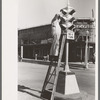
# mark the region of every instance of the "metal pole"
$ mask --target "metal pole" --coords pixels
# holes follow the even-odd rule
[[[66,40],[66,55],[65,60],[66,58],[65,65],[66,63],[65,67],[65,71],[67,72],[70,72],[68,61],[69,55],[68,57],[69,51],[69,42],[70,41]]]
[[[21,53],[20,58],[21,56],[21,62],[23,58],[23,40],[21,40]]]
[[[23,58],[23,46],[21,46],[21,62]]]
[[[81,46],[81,64],[82,62],[82,44]]]
[[[69,42],[67,38],[66,40],[66,54],[65,61],[66,59],[65,64],[65,72],[70,72],[69,67],[68,61],[69,55],[68,57],[69,51]],[[67,0],[67,8],[69,5],[69,0]]]
[[[70,4],[69,0],[67,0],[67,8]]]
[[[88,30],[86,36],[86,40],[85,53],[85,65],[87,69],[88,67],[88,32],[89,34]]]
[[[37,60],[37,54],[35,54],[35,60]]]

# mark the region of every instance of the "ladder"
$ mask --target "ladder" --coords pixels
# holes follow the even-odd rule
[[[61,63],[63,52],[66,39],[66,34],[62,34],[62,37],[60,50],[57,64],[55,67],[53,65],[53,61],[51,61],[48,69],[44,83],[42,88],[41,97],[45,98],[47,100],[54,100],[54,95],[56,91],[57,82],[59,74]],[[48,89],[48,91],[46,88],[48,84],[52,84],[53,89],[52,87],[52,89]],[[51,82],[50,81],[53,76],[54,76],[54,80],[55,81]],[[54,67],[54,69],[52,68]],[[53,69],[53,72],[52,70]]]

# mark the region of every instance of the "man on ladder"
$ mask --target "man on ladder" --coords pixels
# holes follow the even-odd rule
[[[53,41],[50,51],[50,60],[57,60],[59,52],[59,41],[61,34],[61,28],[59,24],[60,20],[60,16],[57,14],[56,14],[51,23],[52,32],[51,32],[53,37]]]

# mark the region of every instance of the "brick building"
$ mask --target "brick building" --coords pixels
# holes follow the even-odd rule
[[[23,58],[35,59],[35,55],[37,54],[37,59],[44,59],[45,56],[49,55],[50,49],[52,42],[51,28],[51,24],[47,24],[49,25],[44,25],[36,27],[29,28],[25,29],[18,30],[18,51],[19,55]],[[70,40],[69,43],[69,61],[84,61],[85,51],[86,40],[87,32],[88,30],[88,60],[91,61],[93,53],[94,51],[95,53],[95,24],[94,26],[95,21],[93,19],[89,18],[77,18],[74,24],[75,24],[76,29],[75,34],[75,40]],[[63,60],[64,58],[64,53],[63,55]],[[64,52],[65,54],[65,51]]]

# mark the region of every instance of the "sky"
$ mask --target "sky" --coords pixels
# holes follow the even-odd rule
[[[49,24],[50,24],[52,19],[55,15],[55,14],[59,13],[60,9],[61,9],[67,6],[67,0],[19,0],[18,5],[18,29],[22,29],[38,26]],[[92,8],[94,11],[94,16],[95,14],[95,1],[97,0],[69,0],[70,4],[70,6],[74,8],[76,10],[75,17],[92,17]]]

